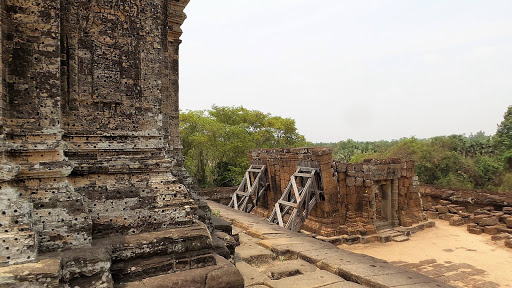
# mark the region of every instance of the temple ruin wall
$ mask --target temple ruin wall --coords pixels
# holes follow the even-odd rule
[[[332,150],[328,148],[289,148],[285,149],[256,149],[249,152],[250,164],[267,165],[270,189],[259,203],[258,207],[253,210],[256,214],[267,217],[272,210],[298,166],[318,168],[321,176],[320,190],[324,192],[320,202],[315,205],[303,227],[304,230],[325,236],[350,235],[366,235],[375,233],[378,228],[383,227],[409,226],[426,220],[417,188],[413,185],[414,165],[413,161],[405,161],[398,159],[376,159],[366,160],[362,163],[342,163],[332,160]]]

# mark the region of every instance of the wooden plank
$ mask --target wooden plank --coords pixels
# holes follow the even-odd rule
[[[298,172],[294,173],[294,176],[297,177],[303,177],[308,178],[313,177],[314,174],[309,173],[305,173]]]
[[[295,210],[292,212],[288,221],[286,224],[285,228],[286,228],[293,231],[292,229],[293,227],[293,222],[295,219],[297,213],[297,209],[293,209]]]
[[[301,199],[294,176],[290,176],[291,180],[290,180],[292,185],[293,191],[295,195],[295,197],[297,201]]]
[[[281,213],[279,206],[279,203],[276,203],[275,206],[275,208],[279,224],[279,226],[284,227],[283,221]]]
[[[259,191],[258,196],[259,199],[262,195],[267,189],[269,185],[270,184],[266,183],[263,188]]]
[[[261,171],[261,169],[248,169],[247,172],[249,172],[260,173]]]
[[[282,200],[280,200],[277,202],[283,205],[287,205],[290,206],[294,208],[297,208],[297,204],[295,203],[289,202]]]
[[[233,195],[234,199],[234,209],[238,210],[238,202],[236,194]]]
[[[250,176],[248,172],[246,172],[245,175],[245,177],[243,178],[247,179],[247,191],[250,191],[251,189]]]

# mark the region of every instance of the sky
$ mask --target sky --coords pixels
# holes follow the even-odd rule
[[[442,135],[475,133],[482,130],[488,135],[494,134],[512,100],[512,1],[508,0],[297,0],[191,0],[185,11],[189,15],[182,28],[184,32],[180,49],[180,110],[200,110],[210,108],[213,104],[223,106],[238,106],[296,120],[297,130],[312,142],[336,142],[348,139],[363,141],[388,140],[410,137],[425,138]]]

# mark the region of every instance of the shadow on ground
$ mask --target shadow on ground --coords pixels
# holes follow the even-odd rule
[[[495,282],[487,281],[480,278],[487,272],[472,265],[464,263],[455,263],[450,261],[446,261],[442,263],[438,263],[436,259],[429,259],[414,263],[399,261],[390,262],[391,264],[417,272],[421,273],[428,276],[436,278],[444,282],[455,286],[473,288],[498,288],[501,286]]]

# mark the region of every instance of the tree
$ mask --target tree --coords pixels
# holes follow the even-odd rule
[[[493,142],[494,146],[502,158],[509,169],[512,169],[512,106],[509,106],[504,116],[504,119],[498,126],[497,132],[493,138]]]
[[[233,107],[214,106],[209,110],[180,112],[180,128],[183,147],[183,153],[186,158],[185,166],[200,186],[232,186],[241,182],[245,171],[249,166],[247,155],[248,149],[259,148],[290,147],[296,147],[305,145],[305,138],[298,133],[293,119],[277,117],[255,110],[249,110],[242,107]]]

